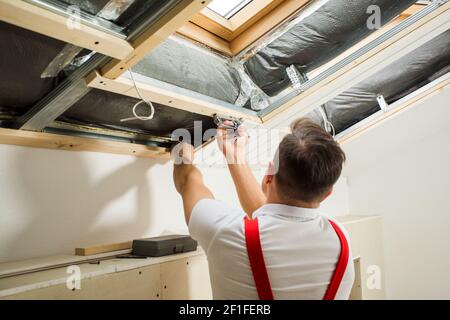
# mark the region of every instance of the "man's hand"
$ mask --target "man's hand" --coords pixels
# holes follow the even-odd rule
[[[194,147],[190,144],[182,142],[174,146],[171,151],[171,155],[173,162],[174,160],[175,165],[186,164],[192,164],[194,160],[195,152]]]
[[[222,129],[218,129],[217,139],[219,147],[227,159],[228,167],[234,183],[242,208],[249,216],[266,202],[266,198],[259,183],[258,183],[246,161],[246,154],[249,137],[243,126],[240,126],[237,131]]]
[[[237,131],[229,129],[218,128],[217,133],[217,140],[219,148],[222,152],[226,158],[228,164],[242,164],[246,163],[246,151],[249,139],[248,135],[243,126],[240,126]],[[226,121],[225,124],[231,124]]]

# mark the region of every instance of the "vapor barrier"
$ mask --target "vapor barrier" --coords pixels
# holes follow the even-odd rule
[[[204,47],[202,47],[180,37],[172,36],[161,45],[144,57],[133,69],[134,72],[187,89],[230,103],[234,103],[239,95],[241,82],[240,77],[236,69],[232,68],[232,63],[230,59],[220,55]]]
[[[153,120],[143,121],[138,119],[128,120],[127,119],[133,118],[132,107],[141,100],[97,89],[93,89],[86,95],[76,103],[57,120],[73,124],[80,124],[93,127],[119,130],[136,133],[147,134],[164,137],[170,137],[173,131],[180,128],[187,129],[194,137],[194,130],[196,129],[203,133],[208,129],[215,128],[213,118],[154,103],[155,112]],[[137,114],[145,116],[151,113],[148,104],[142,103],[136,110]],[[195,144],[198,145],[204,141],[199,136]]]
[[[0,38],[2,43],[7,44],[3,46],[0,55],[0,68],[2,71],[0,78],[0,113],[22,114],[31,106],[41,99],[49,92],[60,82],[60,78],[52,78],[42,79],[40,76],[42,72],[53,59],[64,47],[66,43],[2,22],[0,22]]]
[[[364,81],[348,90],[325,104],[319,109],[308,115],[324,124],[323,112],[326,119],[331,122],[336,132],[339,133],[380,110],[380,107],[377,101],[377,96],[382,95],[388,104],[392,103],[415,91],[430,82],[450,71],[450,29],[411,53],[392,64],[386,67],[376,74]]]
[[[286,69],[293,65],[300,73],[305,74],[328,62],[363,39],[376,30],[368,28],[368,20],[371,27],[375,26],[377,20],[371,20],[371,15],[380,13],[380,28],[417,1],[410,0],[331,0],[329,1],[321,1],[322,5],[306,16],[301,12],[298,18],[289,24],[289,28],[272,41],[266,44],[243,64],[251,78],[267,95],[274,96],[292,85]]]

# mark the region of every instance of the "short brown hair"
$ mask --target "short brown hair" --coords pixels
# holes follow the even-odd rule
[[[278,190],[281,191],[281,196],[288,199],[293,200],[309,202],[318,200],[325,195],[336,182],[341,174],[342,168],[346,158],[344,152],[330,134],[325,131],[321,126],[306,118],[301,118],[293,123],[291,127],[291,133],[286,136],[280,144],[277,152],[278,170],[275,176]]]

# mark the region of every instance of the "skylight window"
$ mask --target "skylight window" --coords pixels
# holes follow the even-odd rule
[[[213,0],[208,6],[208,8],[212,10],[218,14],[226,19],[230,19],[231,18],[242,9],[249,4],[253,0]]]

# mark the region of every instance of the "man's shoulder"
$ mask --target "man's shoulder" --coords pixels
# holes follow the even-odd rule
[[[194,207],[192,211],[192,215],[196,214],[201,215],[208,215],[209,217],[213,216],[218,217],[237,217],[244,216],[245,214],[242,209],[232,206],[220,200],[214,199],[203,199],[198,201]]]
[[[235,224],[244,218],[245,214],[242,209],[235,208],[220,200],[208,199],[201,200],[194,206],[189,223],[189,232],[193,238],[199,241],[204,250],[208,251],[211,244],[219,232]]]

